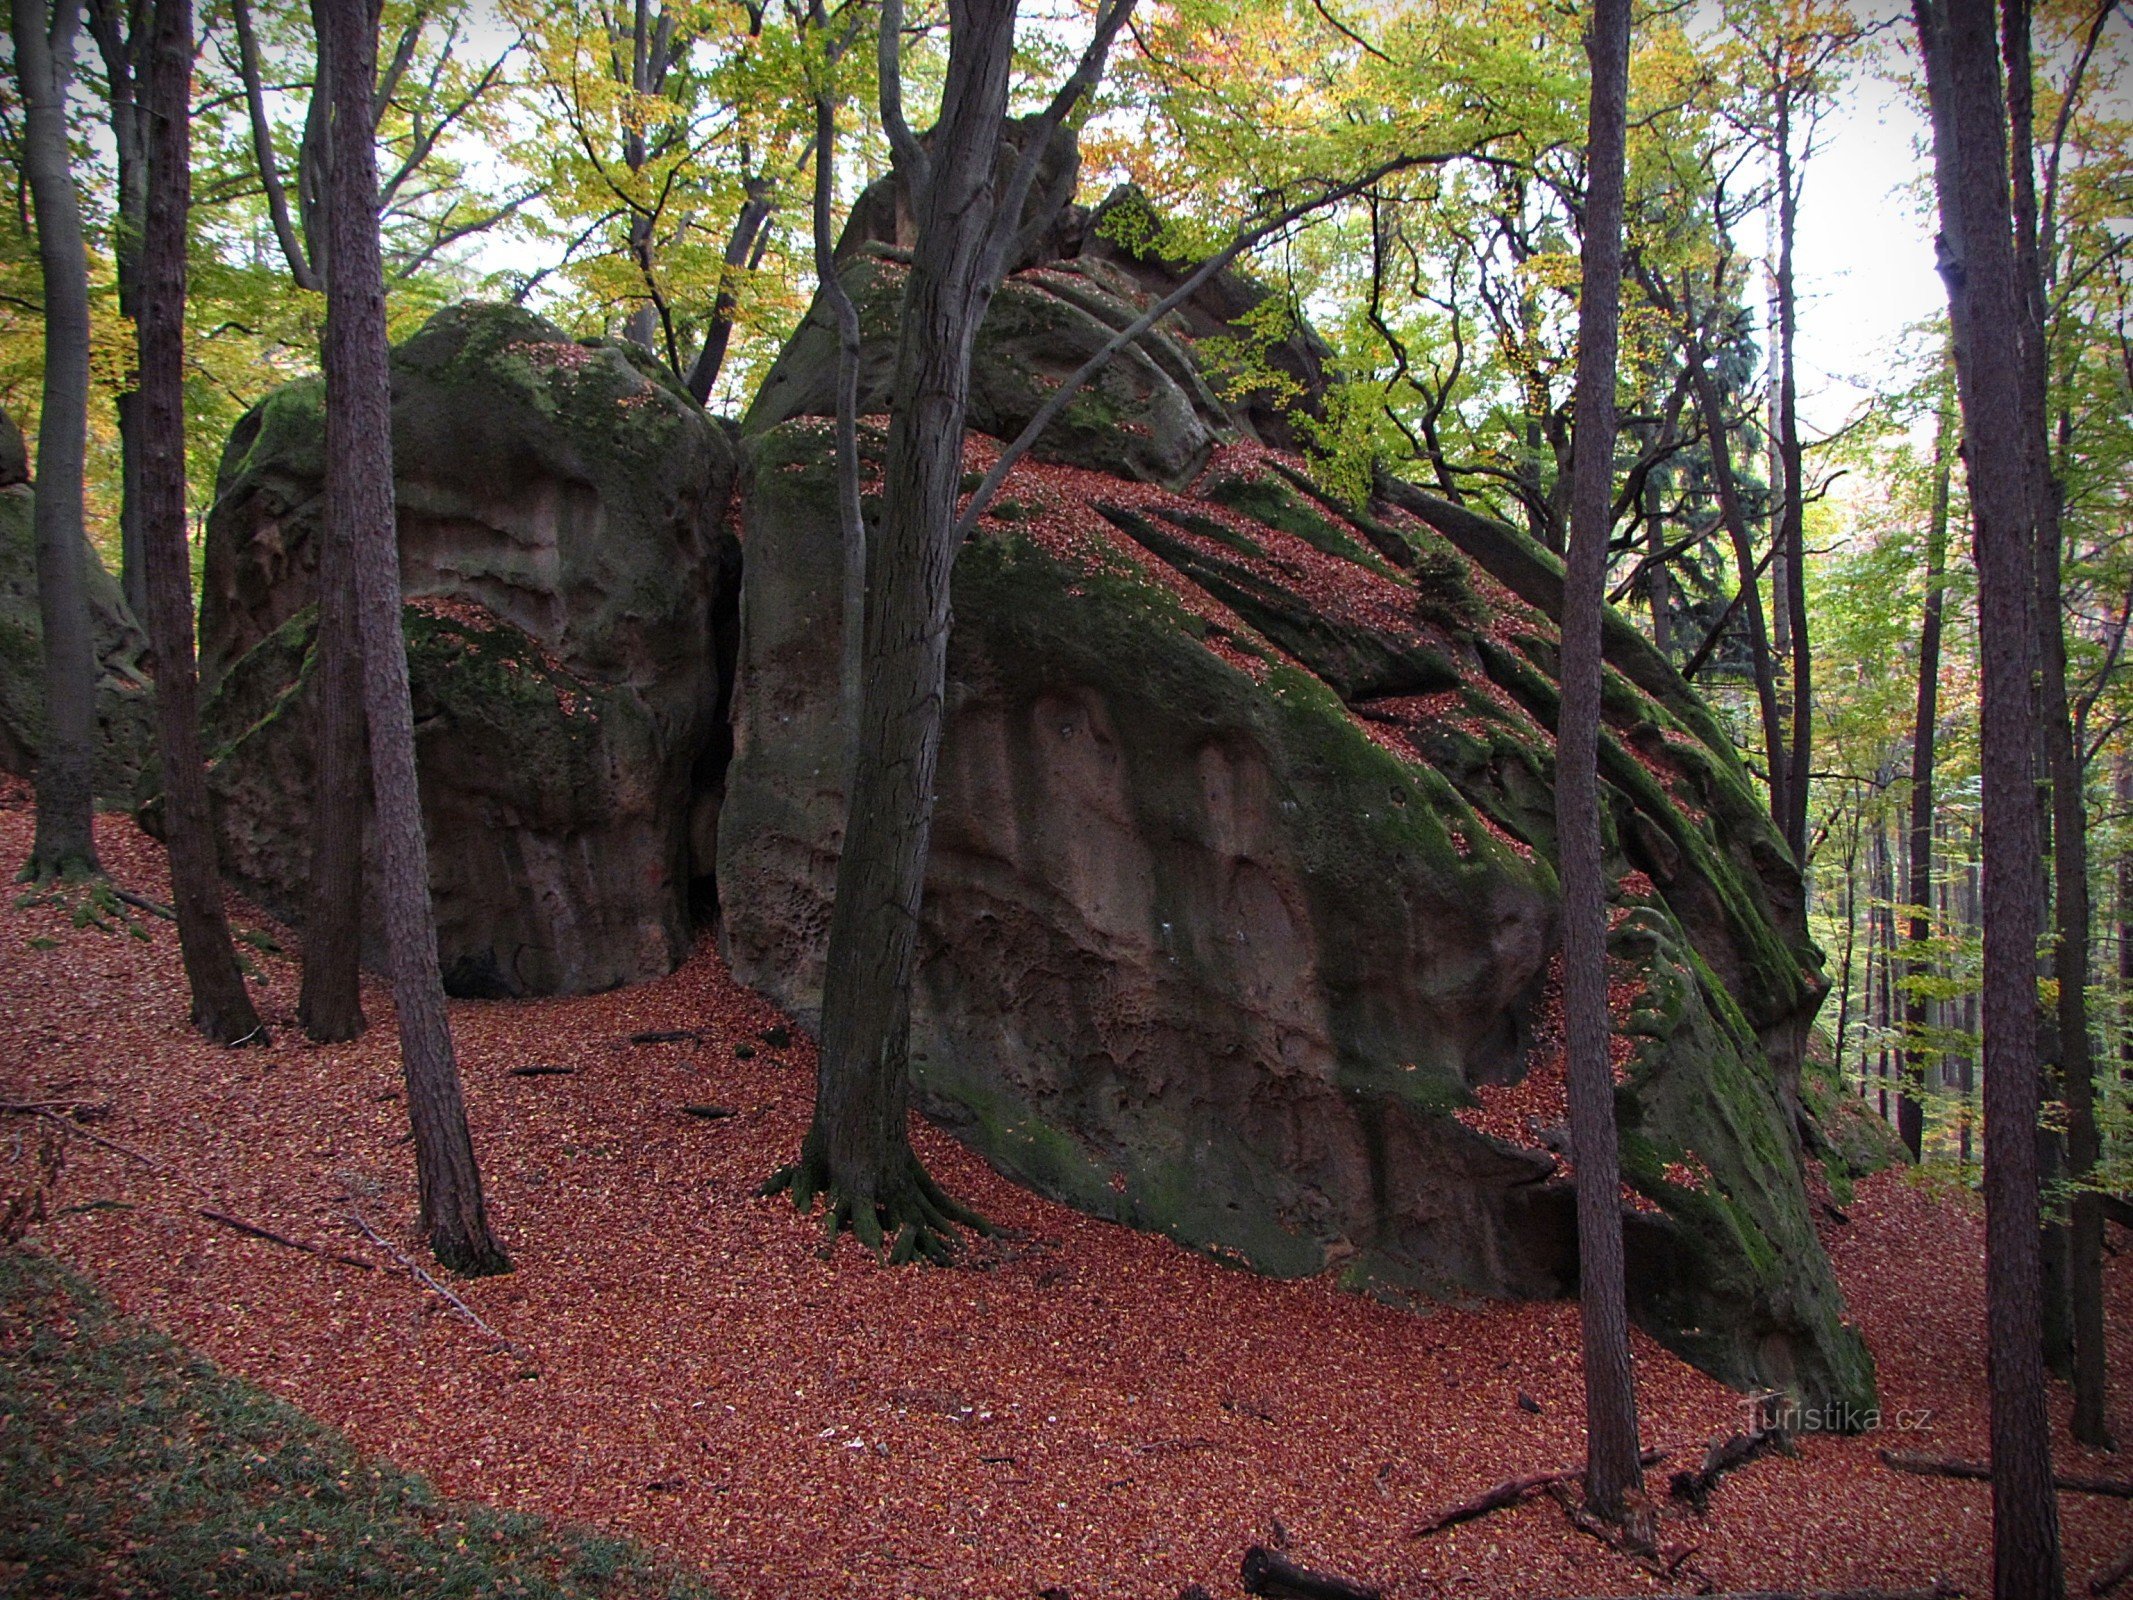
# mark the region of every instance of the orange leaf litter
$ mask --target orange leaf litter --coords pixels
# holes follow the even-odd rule
[[[917,1146],[949,1189],[1022,1236],[984,1246],[956,1270],[878,1268],[848,1240],[824,1260],[819,1227],[754,1189],[798,1147],[812,1097],[812,1042],[766,1043],[780,1014],[731,980],[709,943],[670,978],[594,997],[451,1005],[491,1207],[518,1271],[457,1287],[531,1362],[500,1351],[361,1239],[347,1219],[351,1193],[378,1228],[419,1257],[390,1005],[382,983],[365,981],[370,1033],[351,1047],[309,1046],[294,1027],[294,958],[258,956],[272,1048],[220,1052],[190,1033],[174,935],[162,922],[146,944],[10,901],[0,920],[0,1096],[109,1100],[94,1130],[153,1159],[155,1170],[76,1138],[42,1243],[173,1336],[460,1496],[591,1522],[693,1563],[734,1600],[845,1596],[1171,1597],[1189,1582],[1231,1596],[1242,1549],[1284,1525],[1295,1558],[1382,1583],[1391,1596],[1645,1593],[1659,1580],[1580,1534],[1545,1499],[1415,1542],[1415,1522],[1508,1476],[1577,1462],[1582,1411],[1575,1307],[1567,1303],[1395,1309],[1319,1281],[1273,1282],[1029,1196],[929,1126]],[[1989,1502],[1984,1486],[1894,1474],[1873,1457],[1883,1443],[1976,1457],[1985,1451],[1980,1215],[1968,1198],[1939,1200],[1896,1176],[1870,1181],[1828,1244],[1880,1366],[1885,1428],[1863,1438],[1806,1437],[1797,1460],[1764,1459],[1726,1479],[1706,1520],[1670,1511],[1662,1534],[1720,1587],[1958,1584],[1975,1596],[1989,1589]],[[1646,1438],[1685,1456],[1742,1419],[1740,1399],[1638,1336],[1638,1381]],[[2133,1506],[2071,1494],[2061,1500],[2074,1582],[2133,1536]],[[124,888],[167,898],[163,853],[123,818],[98,822],[105,865]],[[2114,1431],[2133,1438],[2133,1271],[2112,1262]],[[380,1264],[371,1274],[244,1237],[199,1218],[201,1205]],[[0,860],[23,860],[32,832],[25,789],[0,787]],[[2063,1470],[2113,1470],[2067,1438],[2065,1390],[2054,1393]],[[703,1041],[630,1047],[629,1033],[683,1028]],[[702,1121],[679,1108],[707,1101],[738,1114]],[[569,1066],[571,1075],[513,1077],[524,1065]],[[105,1198],[134,1208],[65,1211]],[[239,927],[269,925],[239,904]]]

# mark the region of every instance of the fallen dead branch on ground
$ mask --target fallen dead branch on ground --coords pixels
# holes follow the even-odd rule
[[[1444,1509],[1413,1530],[1409,1537],[1421,1538],[1495,1511],[1508,1508],[1553,1485],[1582,1477],[1584,1469],[1578,1466],[1511,1478],[1496,1485],[1480,1495]],[[1641,1464],[1650,1468],[1666,1459],[1666,1451],[1654,1449],[1643,1452]]]
[[[1380,1600],[1381,1591],[1347,1578],[1303,1568],[1264,1546],[1254,1544],[1246,1551],[1241,1564],[1241,1583],[1248,1593],[1280,1600]]]
[[[1754,1460],[1771,1450],[1784,1448],[1787,1436],[1781,1428],[1757,1428],[1749,1431],[1714,1437],[1707,1447],[1700,1464],[1694,1469],[1683,1469],[1674,1473],[1669,1482],[1669,1497],[1689,1504],[1700,1514],[1707,1510],[1711,1495],[1725,1474]]]
[[[49,1104],[38,1102],[0,1102],[0,1112],[38,1116],[47,1119],[79,1137],[124,1156],[154,1171],[167,1171],[159,1162],[140,1151],[99,1134],[81,1125],[80,1117],[84,1114],[102,1115],[109,1112],[109,1104],[94,1102],[56,1102]],[[68,1107],[67,1115],[54,1108],[63,1104]]]
[[[318,1245],[290,1237],[213,1208],[199,1207],[198,1215],[250,1237],[367,1271],[376,1270],[374,1263],[354,1256],[330,1250]]]
[[[456,1312],[487,1337],[499,1348],[522,1362],[529,1376],[535,1366],[530,1355],[484,1320],[466,1301],[379,1233],[351,1201],[348,1219],[366,1238],[385,1251],[420,1283],[445,1300]]]
[[[2133,1545],[2129,1545],[2110,1561],[2093,1573],[2087,1583],[2088,1592],[2094,1596],[2107,1595],[2133,1575]]]
[[[1991,1482],[1990,1464],[1888,1449],[1878,1451],[1882,1462],[1893,1469],[1910,1473],[1983,1482]],[[2103,1478],[2083,1475],[2059,1474],[2053,1479],[2059,1491],[2133,1500],[2133,1480]]]

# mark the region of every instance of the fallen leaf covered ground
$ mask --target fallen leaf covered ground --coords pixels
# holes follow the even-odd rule
[[[351,1211],[418,1260],[411,1167],[388,993],[366,981],[370,1032],[352,1046],[310,1046],[294,1026],[294,939],[255,910],[236,906],[272,1046],[226,1053],[191,1034],[174,932],[152,917],[80,926],[65,904],[10,902],[0,921],[0,1098],[109,1106],[73,1132],[33,1241],[93,1277],[119,1305],[455,1495],[596,1524],[699,1568],[731,1600],[849,1596],[1171,1597],[1191,1582],[1234,1595],[1242,1550],[1283,1530],[1293,1559],[1381,1583],[1392,1596],[1637,1594],[1668,1585],[1580,1532],[1545,1498],[1417,1541],[1414,1524],[1506,1477],[1577,1463],[1582,1408],[1574,1305],[1394,1308],[1317,1281],[1271,1282],[1035,1198],[929,1127],[919,1150],[950,1190],[1011,1231],[954,1269],[879,1269],[848,1239],[825,1259],[819,1227],[755,1190],[798,1147],[812,1095],[813,1046],[768,1004],[731,981],[709,943],[669,979],[593,997],[451,1006],[477,1144],[514,1274],[454,1287],[513,1348],[501,1348],[360,1234]],[[1673,1587],[1920,1585],[1944,1577],[1976,1596],[1989,1590],[1989,1503],[1985,1486],[1891,1473],[1876,1447],[1983,1455],[1982,1226],[1974,1201],[1892,1174],[1869,1181],[1827,1239],[1853,1309],[1881,1364],[1883,1428],[1859,1438],[1812,1436],[1727,1478],[1704,1518],[1669,1512],[1662,1539],[1692,1549]],[[1741,1399],[1639,1337],[1638,1380],[1646,1437],[1683,1459],[1742,1421]],[[2076,1583],[2133,1537],[2133,1502],[2062,1497],[2070,1573]],[[2112,1230],[2113,1428],[2133,1440],[2133,1237]],[[161,850],[123,819],[102,818],[99,845],[116,884],[157,900],[169,893]],[[46,1117],[0,1119],[0,1185],[27,1182]],[[0,790],[0,862],[24,859],[32,820],[20,785]],[[2061,1470],[2110,1473],[2113,1459],[2073,1447],[2055,1389]],[[239,1232],[206,1210],[319,1248],[315,1255]]]

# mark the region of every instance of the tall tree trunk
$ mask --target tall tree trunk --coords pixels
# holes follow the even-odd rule
[[[835,396],[834,441],[842,567],[842,618],[840,642],[840,715],[845,744],[844,771],[847,795],[851,792],[851,765],[856,756],[864,677],[864,625],[867,564],[867,534],[863,512],[857,436],[858,380],[861,355],[861,328],[857,311],[838,274],[834,252],[833,222],[838,101],[833,87],[826,85],[815,94],[815,162],[812,204],[812,239],[818,292],[832,311],[838,341]],[[828,27],[822,0],[812,0],[808,24],[819,31]],[[826,69],[833,72],[847,45],[842,42],[831,42]]]
[[[2120,1013],[2119,1077],[2122,1083],[2133,1082],[2133,847],[2121,850],[2115,874],[2117,933],[2117,967]],[[2114,770],[2114,803],[2120,818],[2133,817],[2133,758],[2123,753],[2116,758]]]
[[[915,238],[902,307],[886,457],[881,532],[870,554],[863,632],[865,679],[829,936],[815,1111],[798,1163],[773,1177],[766,1189],[789,1186],[802,1209],[825,1196],[833,1228],[847,1225],[877,1252],[893,1234],[892,1260],[949,1255],[955,1222],[978,1223],[934,1184],[910,1147],[908,1134],[910,1002],[945,694],[949,601],[973,342],[1004,271],[1041,152],[1069,112],[1099,82],[1108,48],[1130,13],[1131,0],[1111,0],[1098,11],[1094,40],[997,189],[1016,11],[1016,0],[964,0],[952,9],[949,60],[930,154],[904,124],[901,100],[902,5],[884,0],[878,34],[882,122],[911,201]]]
[[[941,116],[927,173],[912,170],[912,153],[899,152],[899,165],[911,185],[916,236],[903,307],[885,470],[883,523],[865,597],[865,682],[829,938],[816,1104],[798,1167],[788,1176],[800,1205],[825,1194],[836,1218],[877,1251],[894,1234],[896,1258],[944,1255],[953,1222],[970,1219],[931,1182],[908,1140],[910,1002],[942,716],[955,510],[960,484],[972,343],[996,285],[984,268],[1015,24],[1015,0],[968,0],[955,15]],[[893,15],[884,12],[884,71],[893,71]]]
[[[79,0],[61,0],[48,18],[45,0],[12,0],[12,35],[24,110],[22,160],[36,216],[44,305],[44,382],[39,421],[34,520],[45,717],[35,774],[36,822],[32,852],[23,876],[39,880],[100,871],[93,838],[92,751],[96,668],[87,598],[83,500],[89,372],[89,317],[86,256],[77,191],[72,174],[65,104],[79,19]]]
[[[307,881],[298,1016],[307,1037],[319,1043],[353,1040],[367,1027],[360,1000],[360,962],[363,915],[363,834],[369,794],[363,676],[357,627],[357,584],[349,503],[329,507],[323,528],[317,572],[316,688],[312,786],[310,874]],[[328,33],[322,2],[313,11],[324,80]],[[291,266],[304,259],[300,250],[290,255]]]
[[[2105,1420],[2105,1345],[2100,1198],[2088,1186],[2102,1152],[2095,1111],[2093,1052],[2087,1006],[2090,930],[2085,766],[2077,750],[2069,695],[2061,588],[2062,490],[2053,467],[2048,436],[2049,359],[2043,253],[2033,168],[2033,101],[2029,0],[2003,0],[2003,46],[2007,64],[2015,230],[2015,268],[2022,356],[2023,440],[2028,459],[2029,505],[2035,531],[2042,729],[2050,781],[2057,1051],[2060,1085],[2067,1109],[2065,1152],[2074,1192],[2069,1226],[2062,1240],[2074,1399],[2073,1432],[2083,1443],[2101,1447],[2110,1441]]]
[[[1781,824],[1786,812],[1785,788],[1789,769],[1782,720],[1777,704],[1773,656],[1751,536],[1732,457],[1731,438],[1718,388],[1710,372],[1698,337],[1691,331],[1684,348],[1692,386],[1705,427],[1721,515],[1733,547],[1741,601],[1748,614],[1754,677],[1762,728],[1772,815]]]
[[[2035,963],[2042,922],[2032,750],[2038,716],[2035,546],[2027,487],[2022,368],[2006,150],[2008,130],[1991,0],[1913,0],[1937,119],[1945,117],[1946,140],[1936,137],[1936,170],[1943,206],[1943,264],[1949,287],[1976,533],[1981,674],[1981,761],[1985,837],[1983,998],[1987,1237],[1987,1297],[1995,1588],[1999,1600],[2058,1600],[2065,1592],[2042,1351],[2037,1125],[2040,1090]]]
[[[225,1046],[265,1038],[235,957],[225,913],[198,723],[187,511],[184,394],[187,223],[190,199],[190,100],[193,53],[192,0],[155,0],[146,83],[148,186],[138,294],[139,471],[141,536],[147,562],[149,630],[156,657],[156,701],[168,848],[178,933],[191,993],[191,1020],[207,1038]]]
[[[1872,888],[1870,963],[1878,962],[1877,1002],[1871,1014],[1876,1040],[1877,1111],[1884,1122],[1891,1121],[1891,1074],[1890,1037],[1894,1016],[1892,983],[1895,967],[1893,957],[1894,897],[1893,870],[1888,838],[1888,819],[1878,809],[1873,826],[1869,871]]]
[[[1607,976],[1605,887],[1597,772],[1601,706],[1601,627],[1612,500],[1629,30],[1629,0],[1595,0],[1586,39],[1592,82],[1579,318],[1572,528],[1562,610],[1562,695],[1558,743],[1557,820],[1564,904],[1564,1002],[1570,1126],[1576,1183],[1587,1437],[1586,1496],[1593,1510],[1619,1521],[1626,1513],[1626,1497],[1641,1486],[1636,1407],[1629,1343]]]
[[[1842,875],[1844,943],[1839,969],[1837,1018],[1831,1058],[1840,1077],[1845,1071],[1845,1050],[1851,1011],[1857,923],[1855,894],[1859,828],[1855,809],[1854,820],[1849,831]]]
[[[1791,97],[1787,89],[1779,94],[1777,131],[1779,244],[1775,283],[1778,311],[1778,451],[1782,465],[1781,509],[1775,536],[1784,554],[1784,577],[1775,587],[1774,606],[1788,618],[1791,723],[1783,813],[1778,823],[1796,862],[1806,861],[1808,798],[1812,760],[1811,653],[1804,578],[1804,496],[1803,453],[1798,431],[1795,364],[1796,312],[1793,260],[1797,205],[1797,179],[1791,146]]]
[[[321,80],[331,97],[327,368],[328,517],[344,519],[357,576],[357,609],[380,864],[380,884],[417,1169],[422,1227],[439,1262],[469,1275],[506,1271],[511,1263],[490,1232],[444,1004],[418,788],[396,545],[387,331],[379,237],[372,104],[376,49],[375,21],[369,5],[330,0],[321,5]]]
[[[1663,658],[1671,659],[1672,619],[1672,583],[1664,557],[1666,544],[1663,511],[1663,494],[1656,466],[1646,476],[1643,493],[1647,544],[1646,589],[1652,620],[1654,647]]]
[[[137,320],[142,243],[146,227],[148,131],[139,94],[142,38],[132,26],[131,7],[122,0],[89,0],[90,24],[104,62],[117,178],[117,200],[111,238],[121,317]],[[121,578],[123,595],[134,615],[145,621],[148,611],[147,561],[142,549],[140,522],[140,402],[137,388],[130,388],[117,395],[116,409],[121,451]]]
[[[1934,488],[1926,554],[1926,591],[1920,641],[1909,816],[1909,872],[1905,898],[1911,907],[1908,937],[1913,953],[1906,964],[1906,976],[1929,975],[1933,964],[1924,953],[1931,935],[1934,770],[1946,550],[1951,486],[1950,449],[1951,419],[1944,403],[1936,431]],[[1906,1022],[1912,1041],[1898,1108],[1898,1131],[1914,1162],[1922,1157],[1923,1101],[1929,1052],[1922,1043],[1930,1019],[1928,997],[1914,989],[1905,1000]]]

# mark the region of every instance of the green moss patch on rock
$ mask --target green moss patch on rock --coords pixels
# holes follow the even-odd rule
[[[949,690],[914,1019],[915,1068],[924,1105],[1011,1175],[1083,1208],[1280,1275],[1338,1265],[1346,1281],[1384,1293],[1548,1295],[1575,1284],[1573,1209],[1548,1151],[1474,1132],[1462,1112],[1526,1072],[1553,938],[1552,685],[1532,652],[1496,639],[1481,598],[1498,579],[1453,546],[1415,537],[1442,605],[1356,534],[1307,529],[1336,513],[1289,488],[1239,495],[1248,471],[1211,472],[1203,494],[1046,467],[1010,479],[1022,516],[990,520],[957,560]],[[1873,1380],[1812,1230],[1782,1079],[1766,1048],[1816,997],[1813,948],[1774,923],[1708,814],[1676,798],[1722,788],[1729,751],[1678,769],[1667,753],[1697,736],[1627,674],[1619,674],[1608,771],[1610,871],[1624,912],[1618,953],[1642,984],[1629,1026],[1640,1043],[1624,1105],[1627,1168],[1654,1209],[1630,1216],[1639,1318],[1657,1335],[1726,1380],[1860,1403]],[[840,568],[825,425],[801,419],[754,436],[744,480],[747,603],[735,755],[719,844],[724,946],[736,970],[806,1016],[818,1006],[842,774],[833,669]],[[1389,694],[1346,665],[1373,628],[1380,648],[1432,661],[1432,675]],[[1343,570],[1358,597],[1329,613],[1322,587]],[[1523,612],[1514,622],[1551,645],[1546,617]],[[1676,1184],[1691,1158],[1708,1179]]]
[[[739,550],[726,524],[734,461],[727,433],[640,351],[602,341],[578,341],[518,308],[468,304],[442,311],[393,353],[396,518],[433,889],[448,985],[461,994],[575,993],[662,974],[686,953],[708,860],[717,769],[723,765]],[[284,914],[300,917],[310,844],[301,798],[310,792],[309,633],[323,514],[322,425],[315,382],[274,392],[232,434],[209,523],[202,614],[202,667],[225,863],[251,891]],[[381,930],[373,913],[368,940],[375,955]]]

